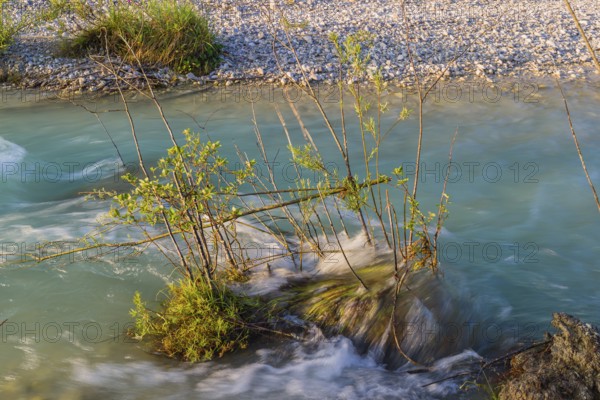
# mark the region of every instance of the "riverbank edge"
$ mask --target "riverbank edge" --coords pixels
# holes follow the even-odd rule
[[[339,81],[321,82],[316,81],[302,82],[282,82],[269,78],[223,79],[211,79],[204,77],[177,75],[170,80],[160,79],[158,70],[150,70],[127,76],[120,76],[120,88],[116,83],[117,79],[113,77],[115,84],[91,89],[81,87],[77,78],[54,81],[44,81],[42,76],[29,76],[27,80],[16,83],[2,82],[2,63],[0,60],[0,101],[5,103],[15,99],[20,102],[61,101],[88,101],[116,96],[120,97],[121,90],[126,100],[146,91],[150,88],[160,94],[179,92],[183,94],[199,93],[208,96],[218,93],[236,100],[254,103],[262,100],[273,101],[274,93],[284,92],[282,99],[292,102],[296,101],[298,91],[307,90],[309,84],[318,96],[331,100],[338,99]],[[470,75],[446,77],[431,75],[419,77],[419,84],[426,89],[432,88],[428,96],[444,102],[454,103],[466,100],[472,102],[482,99],[488,102],[495,102],[506,95],[519,96],[520,100],[526,102],[536,96],[540,89],[556,86],[557,78],[562,85],[587,85],[600,86],[600,75],[590,64],[583,75],[561,77],[531,73],[520,76],[508,75],[484,76]],[[418,94],[418,87],[414,79],[410,81],[395,79],[385,81],[388,93],[402,93],[405,97]],[[357,83],[366,91],[375,86],[372,80],[363,80]]]
[[[233,86],[286,88],[305,85],[328,87],[336,86],[341,79],[312,79],[308,74],[305,79],[291,79],[289,71],[281,70],[277,73],[267,73],[261,76],[249,76],[233,78],[211,74],[204,76],[197,76],[192,73],[178,74],[169,68],[146,68],[122,62],[118,57],[92,56],[75,59],[55,57],[55,48],[61,43],[58,38],[22,36],[13,44],[14,48],[0,55],[0,92],[5,93],[20,91],[44,93],[46,97],[71,99],[80,98],[100,97],[117,93],[121,90],[125,92],[137,92],[148,88],[164,90],[176,89],[187,90],[194,88],[205,90],[211,87],[228,87]],[[600,74],[591,62],[574,65],[566,64],[556,66],[556,72],[551,75],[538,71],[508,71],[504,74],[466,73],[457,75],[448,73],[420,73],[418,79],[420,86],[426,87],[436,83],[441,85],[470,83],[484,87],[493,87],[498,85],[546,83],[558,79],[563,83],[600,81]],[[52,69],[52,73],[46,74],[30,66],[26,59],[19,56],[19,49],[23,46],[27,47],[27,54],[34,50],[39,57],[61,64],[59,69]],[[417,81],[413,75],[384,79],[389,88],[416,88]],[[373,80],[367,75],[360,83],[367,87]],[[110,66],[117,66],[118,70],[111,70]]]

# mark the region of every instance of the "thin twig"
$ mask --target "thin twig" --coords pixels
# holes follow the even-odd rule
[[[552,340],[547,340],[542,342],[538,342],[528,346],[519,349],[494,359],[486,362],[482,364],[477,373],[478,374],[486,368],[494,364],[537,347],[549,344]],[[476,373],[473,371],[465,371],[459,373],[436,380],[423,385],[421,387],[426,387],[442,382],[463,376],[472,375]]]
[[[437,264],[437,248],[438,238],[441,231],[443,220],[444,208],[444,204],[448,202],[448,199],[446,191],[448,180],[450,168],[452,162],[454,145],[458,134],[458,127],[457,127],[451,141],[448,158],[449,160],[448,167],[444,179],[443,187],[438,208],[438,213],[437,217],[436,230],[434,235],[433,244],[434,253],[433,262]]]
[[[571,115],[569,110],[568,103],[559,80],[556,78],[557,84],[561,93],[571,132],[581,164],[587,180],[593,194],[597,207],[600,213],[600,200],[590,176],[588,172],[576,134],[572,121]]]
[[[124,166],[126,165],[124,160],[112,136],[99,116],[99,112],[95,111],[92,110],[85,106],[86,105],[76,103],[73,101],[71,101],[72,104],[79,107],[92,114],[93,114],[101,125],[103,129],[109,138],[112,144],[116,151],[118,156],[121,161],[122,165]],[[112,111],[122,111],[120,110],[109,110]]]
[[[321,193],[312,194],[280,203],[271,204],[260,207],[247,210],[236,214],[232,214],[219,220],[218,223],[223,224],[235,220],[239,218],[277,209],[317,199],[323,196],[327,197],[341,193],[345,191],[346,187],[338,187],[326,190]],[[157,235],[148,239],[127,242],[115,243],[100,243],[63,252],[43,257],[39,257],[31,256],[35,261],[40,262],[67,255],[79,253],[88,250],[106,247],[111,247],[115,248],[124,247],[132,247],[148,243],[154,240],[158,240],[170,237],[177,234],[186,233],[182,231],[174,231]],[[367,182],[363,182],[358,185],[359,190],[372,185],[381,184],[390,182],[390,178],[383,176],[378,179]],[[210,223],[203,223],[200,230],[214,226]]]
[[[564,0],[564,2],[573,19],[578,30],[579,31],[592,58],[596,68],[600,74],[600,63],[591,44],[576,15],[571,5],[569,0]]]
[[[360,283],[363,288],[368,291],[369,289],[368,287],[361,277],[360,277],[352,266],[344,250],[340,240],[333,224],[332,219],[325,202],[325,198],[321,195],[321,201],[322,203],[332,231],[342,254],[345,261],[350,270],[354,276]]]

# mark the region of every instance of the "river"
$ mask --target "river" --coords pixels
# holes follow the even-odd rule
[[[455,379],[424,387],[430,380],[459,372],[463,363],[485,355],[466,349],[436,362],[437,374],[406,374],[406,368],[388,370],[371,354],[361,354],[347,337],[326,338],[315,328],[309,341],[300,343],[281,339],[262,340],[247,350],[213,362],[191,365],[153,355],[121,333],[132,323],[128,314],[135,290],[152,300],[170,278],[171,269],[160,256],[150,253],[133,259],[123,254],[97,259],[91,254],[74,256],[66,262],[23,263],[26,253],[43,254],[60,246],[67,248],[79,237],[93,230],[109,203],[85,200],[84,193],[100,187],[123,188],[118,173],[124,168],[110,136],[128,167],[135,170],[136,156],[128,123],[122,112],[110,111],[122,108],[118,97],[65,101],[37,92],[6,91],[2,92],[0,140],[0,302],[1,340],[0,361],[0,394],[10,399],[206,399],[395,399],[457,398],[464,395]],[[444,283],[455,290],[468,315],[485,316],[483,320],[467,319],[458,324],[465,332],[479,324],[478,348],[500,351],[509,345],[504,342],[493,345],[500,336],[514,343],[541,338],[555,310],[571,313],[588,322],[600,324],[599,255],[600,218],[573,143],[559,91],[549,82],[515,82],[499,90],[466,82],[444,83],[431,93],[424,111],[425,131],[421,169],[420,200],[425,209],[432,209],[438,201],[445,173],[449,167],[450,215],[441,236],[440,257]],[[285,137],[274,107],[280,107],[298,144],[302,134],[284,100],[298,94],[274,89],[233,86],[216,91],[174,90],[158,95],[175,132],[190,128],[223,144],[224,154],[235,160],[236,147],[258,158],[252,113],[252,107],[280,182],[286,182],[290,166]],[[600,185],[600,141],[597,137],[600,118],[600,91],[594,82],[569,84],[565,88],[574,123],[593,182]],[[146,163],[154,163],[171,144],[154,106],[140,96],[130,102]],[[402,165],[409,175],[413,172],[419,120],[415,113],[389,134],[380,152],[383,168]],[[335,153],[316,109],[304,98],[297,99],[298,108],[324,154]],[[385,96],[393,111],[406,106],[416,111],[415,97],[399,89]],[[337,97],[330,88],[322,88],[323,99],[334,113]],[[124,229],[105,233],[105,240],[125,240],[131,233]],[[452,165],[448,166],[448,151],[454,131],[458,131]],[[96,116],[79,105],[98,111],[109,137]],[[383,122],[389,125],[398,114],[388,113]],[[358,145],[354,157],[361,157]]]

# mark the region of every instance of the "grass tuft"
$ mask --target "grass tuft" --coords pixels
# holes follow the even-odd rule
[[[129,4],[119,3],[109,6],[106,12],[101,13],[91,12],[84,16],[87,22],[84,28],[75,35],[65,46],[65,54],[73,56],[83,56],[91,52],[103,52],[107,50],[134,64],[138,60],[143,64],[151,66],[168,66],[181,73],[192,72],[199,74],[207,74],[219,64],[222,46],[217,42],[206,18],[198,13],[190,3],[173,0],[151,0],[140,4]]]
[[[130,311],[135,320],[135,329],[129,333],[139,339],[149,336],[155,341],[155,348],[171,357],[176,357],[193,362],[210,360],[216,357],[221,357],[228,352],[247,347],[251,333],[248,322],[254,321],[257,311],[263,309],[259,300],[234,293],[224,285],[217,283],[209,284],[204,281],[191,282],[188,278],[169,285],[167,298],[163,303],[163,312],[154,312],[147,309],[138,291],[134,297],[135,308]]]
[[[14,37],[22,27],[20,22],[15,22],[10,19],[6,10],[9,5],[9,0],[0,0],[0,54],[8,47],[12,44]]]

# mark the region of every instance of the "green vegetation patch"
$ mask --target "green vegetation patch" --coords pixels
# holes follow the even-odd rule
[[[195,9],[190,3],[170,0],[165,1],[151,0],[140,4],[127,4],[119,3],[109,6],[106,12],[99,13],[82,6],[70,8],[86,21],[81,31],[76,32],[74,38],[68,41],[64,47],[65,54],[73,56],[84,56],[91,52],[109,52],[117,55],[128,62],[135,63],[139,60],[142,64],[153,66],[169,66],[178,72],[193,72],[206,75],[218,65],[222,48],[211,29],[208,20]]]
[[[2,53],[13,41],[15,35],[22,29],[27,25],[24,21],[14,21],[6,11],[8,9],[10,4],[9,0],[0,0],[0,53]]]
[[[12,29],[9,28],[11,27],[6,26],[3,20],[3,18],[0,18],[0,52],[1,52],[6,49],[10,43],[12,39],[13,34]]]
[[[5,21],[4,10],[6,0],[0,0],[0,53],[7,47],[11,40],[12,36],[12,31]]]
[[[253,322],[258,320],[258,314],[265,309],[259,299],[237,294],[233,292],[223,284],[215,282],[208,284],[203,279],[195,282],[185,279],[169,285],[166,299],[163,303],[163,310],[159,312],[149,310],[137,291],[134,297],[135,308],[130,311],[135,320],[135,328],[129,333],[140,340],[147,336],[152,338],[156,349],[172,357],[176,357],[193,362],[210,360],[216,357],[222,357],[225,353],[247,347],[252,331]]]

